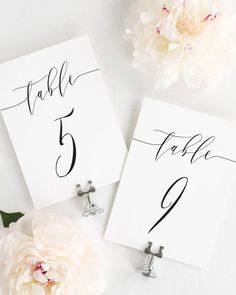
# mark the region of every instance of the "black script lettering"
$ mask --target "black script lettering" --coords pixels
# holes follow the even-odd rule
[[[59,162],[62,156],[61,155],[57,158],[55,168],[56,173],[58,177],[65,177],[70,174],[74,167],[76,160],[76,145],[75,141],[73,137],[70,133],[65,133],[63,136],[63,119],[68,118],[73,115],[74,109],[74,107],[71,112],[67,115],[56,119],[55,121],[59,120],[60,124],[59,140],[59,144],[62,146],[64,145],[64,141],[65,137],[69,137],[71,139],[72,147],[72,155],[71,162],[69,170],[65,173],[64,174],[60,174],[58,171]]]
[[[148,232],[149,233],[165,218],[166,218],[169,213],[171,212],[178,202],[182,196],[187,186],[188,182],[188,178],[186,177],[182,177],[178,179],[169,187],[161,201],[161,208],[164,209],[168,209],[159,219],[151,228]],[[170,201],[167,205],[167,198],[172,189],[180,182],[183,182],[183,188],[182,190],[174,202]]]

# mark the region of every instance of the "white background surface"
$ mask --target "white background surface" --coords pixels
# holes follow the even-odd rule
[[[83,33],[88,33],[92,42],[98,62],[103,70],[103,75],[109,91],[123,133],[126,141],[129,146],[140,108],[142,99],[144,95],[166,100],[166,101],[230,119],[236,118],[236,106],[234,77],[220,88],[218,92],[210,95],[185,89],[180,83],[166,91],[153,91],[145,77],[131,69],[129,61],[130,50],[128,46],[122,39],[124,19],[128,12],[131,0],[40,0],[36,1],[28,0],[0,0],[0,63],[65,40]],[[178,263],[164,259],[159,266],[159,280],[146,279],[135,273],[135,268],[139,266],[143,261],[142,253],[134,250],[111,244],[102,240],[110,209],[116,193],[117,185],[100,190],[96,196],[97,202],[106,209],[106,214],[94,218],[81,220],[91,231],[97,239],[97,244],[103,260],[104,273],[107,284],[105,295],[149,295],[153,294],[168,295],[236,295],[236,237],[235,233],[236,219],[236,184],[235,186],[210,264],[205,270],[200,270]],[[1,117],[0,119],[0,208],[7,211],[21,210],[25,212],[32,208],[32,203]],[[83,203],[76,199],[72,199],[49,208],[54,212],[80,218]]]

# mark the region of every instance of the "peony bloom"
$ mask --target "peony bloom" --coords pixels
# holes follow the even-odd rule
[[[164,1],[156,0],[139,0],[135,8],[131,12],[126,24],[126,37],[131,40],[134,48],[133,55],[134,66],[142,69],[151,74],[156,82],[156,88],[165,88],[176,82],[181,75],[187,86],[194,89],[202,88],[214,89],[217,85],[230,71],[232,67],[236,65],[236,39],[234,33],[236,21],[236,13],[234,3],[230,0],[168,0]]]
[[[0,232],[0,295],[7,295],[96,295],[101,294],[104,288],[98,259],[91,244],[87,238],[76,225],[73,225],[66,217],[55,217],[49,214],[41,213],[30,213],[11,225],[9,229],[2,229]]]

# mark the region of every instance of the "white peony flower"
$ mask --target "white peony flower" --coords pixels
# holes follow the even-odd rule
[[[127,20],[126,25],[126,35],[132,42],[134,48],[133,55],[134,66],[142,69],[151,74],[157,82],[155,88],[165,88],[176,82],[179,77],[182,76],[187,86],[194,89],[203,88],[214,89],[217,85],[230,71],[232,67],[236,65],[236,44],[235,40],[236,20],[236,13],[233,1],[229,0],[168,0],[164,1],[156,0],[139,0],[131,11],[130,16]]]
[[[101,271],[98,259],[92,246],[88,239],[75,224],[74,226],[66,217],[56,217],[41,212],[28,214],[15,223],[11,225],[9,229],[1,229],[0,234],[0,295],[7,295],[97,295],[101,294],[104,288],[104,284],[101,278]]]

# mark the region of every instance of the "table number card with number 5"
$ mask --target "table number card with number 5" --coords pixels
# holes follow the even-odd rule
[[[83,36],[0,65],[0,78],[1,82],[0,89],[0,108],[30,193],[36,208],[41,207],[73,197],[75,193],[75,186],[78,182],[82,184],[91,179],[97,188],[110,184],[119,180],[126,152],[126,148],[102,79],[100,70],[96,62],[88,37]]]
[[[230,194],[233,182],[236,178],[236,142],[235,137],[236,125],[220,119],[150,99],[145,99],[137,125],[120,185],[106,233],[106,239],[118,243],[141,250],[150,241],[157,245],[163,245],[165,249],[165,256],[169,258],[199,267],[203,267],[208,263],[210,256]]]

